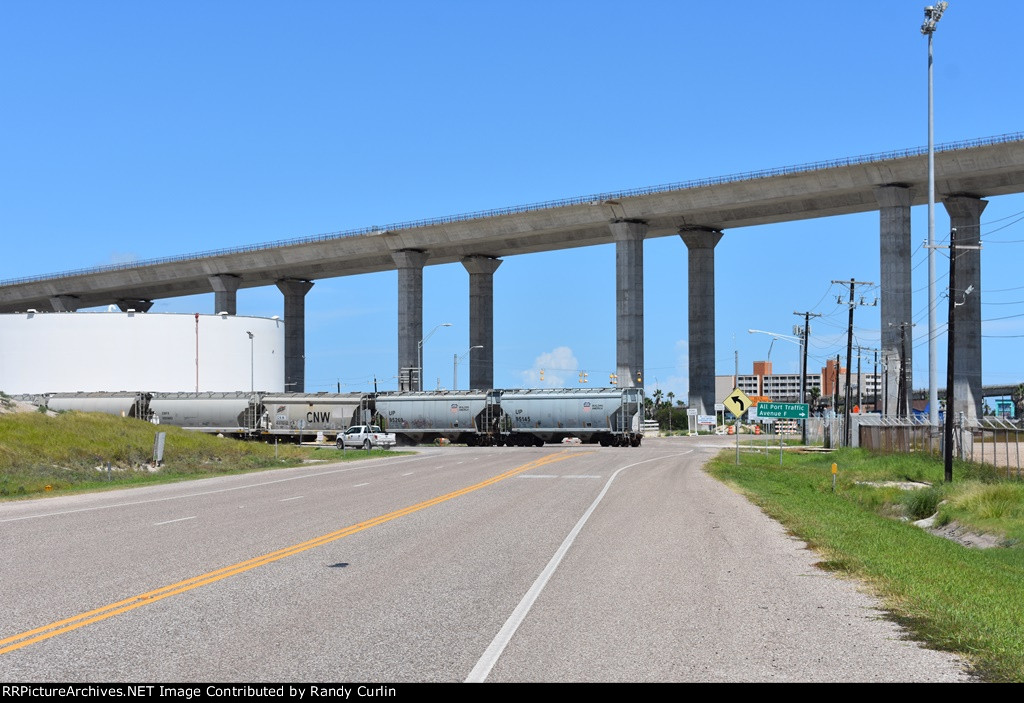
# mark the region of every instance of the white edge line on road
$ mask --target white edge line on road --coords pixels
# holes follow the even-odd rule
[[[690,450],[679,454],[652,458],[621,467],[612,474],[601,491],[570,532],[527,592],[502,627],[465,680],[466,684],[484,682],[497,661],[521,624],[587,521],[607,492],[618,474],[626,469],[646,463],[689,454],[695,450]]]
[[[411,472],[407,473],[401,474],[402,477],[406,477],[409,476],[414,475],[415,472]]]
[[[304,498],[304,496],[293,496],[295,497],[283,498],[285,499],[280,499],[279,502],[284,502],[291,501]]]
[[[404,457],[392,460],[377,460],[363,465],[313,473],[238,486],[144,500],[131,501],[60,511],[40,513],[11,518],[0,519],[0,523],[19,521],[39,518],[59,516],[69,514],[155,503],[227,492],[243,490],[292,481],[320,477],[338,473],[344,473],[361,469],[387,466],[430,458],[426,454],[412,457]],[[307,467],[287,467],[293,469]]]
[[[154,526],[164,525],[184,521],[195,519],[198,516],[192,516],[190,517],[185,517],[166,521],[157,523],[154,523]]]
[[[356,484],[352,487],[361,487],[366,486],[371,484],[369,482],[365,482],[365,483]]]

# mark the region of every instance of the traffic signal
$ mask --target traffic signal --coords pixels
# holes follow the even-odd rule
[[[539,377],[540,381],[544,381],[545,377],[545,370],[542,368],[539,373]]]
[[[611,385],[617,385],[617,374],[611,373],[613,374],[609,374],[610,384]]]

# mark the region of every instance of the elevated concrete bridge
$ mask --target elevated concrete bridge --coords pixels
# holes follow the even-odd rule
[[[214,292],[214,312],[235,313],[238,289],[276,284],[285,297],[286,343],[286,383],[303,388],[304,297],[316,279],[398,269],[399,372],[405,386],[415,383],[408,371],[417,367],[422,328],[422,268],[427,265],[462,262],[470,276],[470,344],[484,347],[470,362],[470,386],[479,389],[493,386],[493,275],[505,256],[615,242],[617,251],[617,370],[621,385],[635,384],[643,373],[643,239],[681,235],[689,251],[690,406],[708,415],[714,403],[714,249],[724,232],[734,228],[876,210],[880,212],[882,348],[892,361],[900,358],[900,324],[911,320],[910,206],[927,203],[927,150],[921,148],[806,165],[399,224],[223,250],[0,282],[0,312],[39,310],[67,311],[109,304],[146,311],[155,299]],[[977,243],[985,197],[1024,192],[1024,133],[938,146],[936,150],[936,194],[949,213],[961,244]],[[957,379],[965,413],[981,413],[980,296],[973,296],[957,310]],[[981,291],[980,256],[965,255],[956,280]],[[890,374],[905,373],[909,388],[912,365],[909,357],[903,369],[890,362]]]

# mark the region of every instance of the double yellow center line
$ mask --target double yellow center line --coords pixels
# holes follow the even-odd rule
[[[4,654],[109,618],[184,592],[225,579],[326,544],[470,493],[532,469],[567,459],[578,454],[563,451],[543,457],[476,484],[352,525],[316,538],[135,596],[13,636],[0,640],[0,654]]]

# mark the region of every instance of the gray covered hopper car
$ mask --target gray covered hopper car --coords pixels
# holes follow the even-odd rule
[[[183,393],[153,393],[150,402],[150,411],[159,423],[187,428],[221,432],[227,434],[243,434],[251,432],[259,415],[258,397],[252,394],[239,392],[227,392],[223,393],[211,392]]]
[[[376,396],[376,410],[386,431],[395,433],[399,441],[404,444],[430,442],[441,438],[474,446],[484,446],[496,443],[498,439],[498,423],[501,414],[500,403],[500,391],[443,392],[409,392],[381,393]]]
[[[45,401],[47,408],[54,411],[69,411],[94,412],[141,419],[149,419],[149,394],[133,392],[80,392],[76,393],[60,393],[50,394]]]
[[[642,438],[643,391],[639,388],[581,388],[577,389],[552,389],[507,390],[502,392],[501,405],[504,418],[502,424],[506,443],[518,446],[560,442],[568,437],[575,437],[586,443],[599,443],[603,446],[639,446]]]
[[[361,393],[336,394],[332,393],[284,393],[263,396],[260,426],[263,433],[271,435],[294,435],[301,432],[315,433],[322,432],[329,438],[334,438],[352,425],[370,423],[373,415],[373,398]]]

